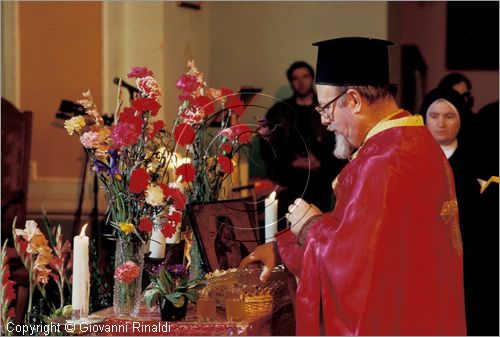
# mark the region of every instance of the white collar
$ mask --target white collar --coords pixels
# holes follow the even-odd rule
[[[451,144],[447,145],[440,145],[448,160],[452,155],[453,155],[456,150],[458,146],[458,141],[456,138]]]

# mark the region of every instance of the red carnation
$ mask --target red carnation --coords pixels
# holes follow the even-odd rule
[[[220,170],[224,173],[231,173],[233,169],[232,161],[227,157],[223,155],[219,155],[217,158],[217,160],[220,166]]]
[[[156,116],[161,106],[154,98],[138,98],[132,101],[132,106],[138,111],[149,111],[151,112],[151,116]]]
[[[167,197],[171,197],[173,199],[173,203],[174,207],[178,210],[182,210],[185,208],[186,200],[186,196],[179,190],[180,189],[167,187],[163,184],[159,184],[159,185],[162,189],[164,193]]]
[[[196,98],[196,103],[204,112],[205,116],[208,116],[212,114],[215,110],[213,102],[207,97],[205,96],[200,96]]]
[[[131,172],[132,173],[130,177],[129,188],[130,192],[133,193],[140,193],[144,191],[147,187],[149,183],[150,177],[150,176],[146,170],[142,168],[138,168]]]
[[[169,222],[165,222],[161,230],[161,231],[165,238],[169,238],[173,236],[176,232],[177,228],[176,227],[177,225],[173,223]]]
[[[137,78],[149,76],[153,76],[153,72],[146,67],[132,67],[128,73],[128,75],[127,73],[128,78]]]
[[[234,92],[230,89],[223,87],[225,88],[221,88],[221,95],[222,97],[226,97],[232,95]]]
[[[225,105],[226,110],[227,109],[231,109],[233,113],[234,113],[239,116],[243,115],[244,107],[244,103],[235,95],[234,95],[227,97],[227,99]]]
[[[240,124],[232,127],[232,130],[238,140],[239,144],[246,144],[250,143],[251,137],[252,139],[253,132],[249,126],[245,124]]]
[[[128,107],[125,107],[119,116],[119,123],[126,123],[134,125],[136,133],[141,133],[143,122],[142,118],[138,115],[136,115],[136,110],[132,108]]]
[[[190,145],[194,140],[195,134],[195,132],[191,125],[190,125],[186,123],[181,123],[175,127],[174,133],[174,137],[177,143],[182,146]]]
[[[174,222],[172,223],[177,224],[181,222],[182,217],[182,213],[177,211],[175,211],[171,213],[173,214],[168,215],[168,220]]]
[[[221,147],[226,153],[230,153],[232,150],[232,144],[229,142],[225,142]]]
[[[178,176],[182,176],[182,182],[191,182],[194,180],[196,171],[194,167],[189,163],[185,163],[180,166],[176,169],[176,175]]]
[[[165,122],[161,120],[159,120],[154,122],[153,121],[152,126],[153,128],[149,135],[151,139],[152,138],[153,138],[156,133],[160,130],[165,127]]]
[[[121,122],[125,122],[134,124],[137,123],[137,119],[138,119],[142,122],[140,117],[137,115],[136,114],[136,110],[133,108],[129,107],[125,107],[121,113],[119,115],[119,121]]]
[[[153,221],[148,218],[141,218],[139,224],[138,229],[145,232],[149,233],[152,231],[153,227]]]

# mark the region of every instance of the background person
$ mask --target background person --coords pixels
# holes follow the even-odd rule
[[[267,165],[267,174],[270,180],[279,185],[278,194],[278,208],[279,230],[286,228],[286,222],[285,215],[289,204],[299,197],[317,205],[322,211],[332,210],[331,185],[332,181],[345,163],[338,160],[332,154],[335,143],[333,135],[326,130],[314,108],[317,104],[317,98],[313,88],[314,80],[314,69],[304,61],[299,61],[292,64],[287,71],[287,77],[293,92],[293,96],[277,103],[267,112],[266,119],[268,128],[273,131],[268,142],[260,140],[261,154]]]
[[[498,253],[499,246],[498,239],[498,196],[488,193],[481,195],[477,179],[484,170],[484,163],[478,150],[477,139],[466,132],[470,124],[466,123],[470,113],[463,97],[454,90],[447,88],[437,88],[428,93],[425,97],[420,112],[424,117],[427,127],[449,160],[453,173],[458,203],[460,223],[464,253],[464,280],[465,302],[468,335],[498,335],[498,309],[499,303],[498,298],[499,264]],[[498,185],[490,187],[498,192]],[[496,207],[491,206],[496,199]],[[486,180],[490,177],[482,177]]]

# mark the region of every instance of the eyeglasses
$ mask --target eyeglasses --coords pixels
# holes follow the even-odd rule
[[[319,114],[327,119],[329,118],[326,111],[332,104],[347,92],[348,91],[345,91],[340,94],[325,104],[321,106],[316,106],[315,109]]]

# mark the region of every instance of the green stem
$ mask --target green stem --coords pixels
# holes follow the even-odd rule
[[[33,282],[33,272],[30,267],[29,272],[29,296],[27,312],[27,321],[29,325],[29,319],[32,307],[32,300],[34,291]]]

